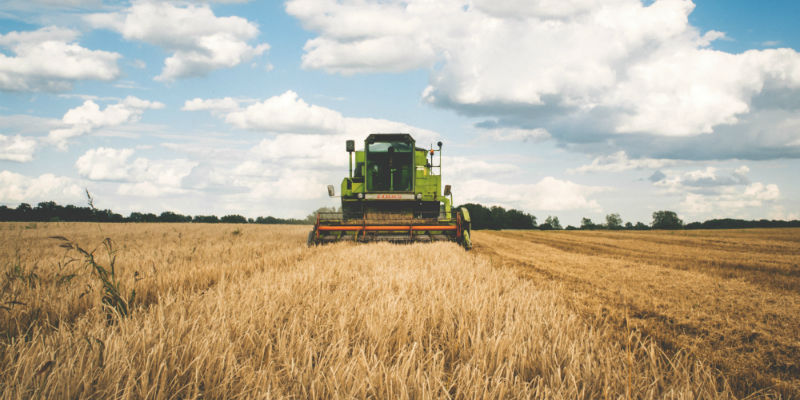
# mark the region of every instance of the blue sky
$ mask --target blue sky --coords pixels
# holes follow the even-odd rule
[[[612,0],[599,5],[589,0],[429,1],[326,0],[179,2],[75,0],[5,0],[0,7],[0,205],[53,201],[83,205],[85,188],[94,194],[96,205],[123,213],[174,211],[189,214],[302,217],[319,207],[337,204],[326,195],[325,184],[338,184],[347,171],[346,139],[362,140],[370,132],[408,131],[423,145],[444,141],[444,181],[453,185],[456,201],[518,208],[540,217],[558,215],[564,224],[578,225],[582,216],[601,222],[606,214],[619,212],[624,220],[650,222],[653,210],[675,210],[686,222],[720,217],[800,219],[800,190],[793,175],[800,169],[800,33],[792,18],[800,13],[800,2],[756,1]]]

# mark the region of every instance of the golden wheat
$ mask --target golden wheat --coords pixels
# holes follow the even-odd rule
[[[3,308],[0,312],[3,332],[0,379],[2,398],[200,398],[546,398],[731,398],[724,377],[686,351],[664,352],[655,341],[641,335],[632,324],[616,325],[616,320],[586,319],[574,307],[575,299],[563,298],[569,285],[545,285],[517,274],[513,268],[500,268],[479,252],[468,253],[453,244],[367,245],[342,244],[305,248],[305,227],[168,224],[59,224],[2,224]],[[117,248],[117,271],[123,288],[137,291],[130,316],[107,319],[96,279],[50,236],[63,235],[87,249],[113,237]],[[100,265],[111,261],[97,253]]]

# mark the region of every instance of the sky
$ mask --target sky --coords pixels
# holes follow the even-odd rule
[[[800,219],[800,59],[800,1],[604,0],[379,0],[195,1],[0,0],[0,205],[49,201],[86,206],[86,189],[92,194],[95,206],[120,213],[172,211],[190,215],[304,217],[319,207],[338,205],[338,199],[327,197],[326,184],[338,187],[348,168],[345,139],[360,141],[373,132],[409,132],[422,148],[443,141],[443,183],[452,185],[456,204],[471,202],[519,209],[539,217],[558,216],[563,225],[578,225],[584,216],[601,223],[609,213],[619,213],[624,221],[651,223],[654,210],[673,210],[686,222],[715,218]]]

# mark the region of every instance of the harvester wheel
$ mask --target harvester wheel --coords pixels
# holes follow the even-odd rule
[[[464,230],[462,234],[463,234],[463,243],[462,243],[465,250],[469,250],[472,249],[472,245],[470,235],[470,231],[468,230]]]
[[[307,242],[307,246],[310,247],[314,245],[316,245],[315,238],[315,230],[311,230],[308,235]]]

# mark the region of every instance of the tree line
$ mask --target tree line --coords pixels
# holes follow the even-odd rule
[[[596,230],[699,229],[722,229],[800,227],[800,221],[767,220],[715,219],[685,224],[675,212],[666,210],[657,211],[652,214],[652,221],[649,225],[642,222],[624,222],[618,213],[607,214],[604,222],[596,223],[589,218],[582,218],[580,227],[568,226],[563,228],[557,216],[547,216],[543,222],[538,225],[536,216],[516,209],[507,210],[500,206],[487,207],[477,203],[468,203],[463,205],[469,212],[473,229],[487,229]],[[268,217],[247,218],[236,213],[219,217],[212,215],[184,215],[167,210],[157,215],[153,213],[132,212],[126,217],[107,209],[98,209],[93,206],[90,196],[89,208],[70,205],[62,206],[52,201],[40,202],[34,207],[26,203],[19,204],[15,209],[0,204],[0,221],[51,222],[57,221],[74,222],[155,222],[228,223],[283,224],[314,224],[316,212],[335,212],[340,210],[333,208],[321,208],[303,219]]]
[[[469,212],[473,229],[509,229],[572,230],[624,230],[675,229],[726,229],[759,228],[800,227],[800,221],[796,220],[787,221],[779,220],[770,220],[715,219],[685,224],[674,211],[662,210],[653,212],[651,224],[640,223],[624,222],[618,213],[607,214],[604,222],[595,223],[589,218],[583,217],[579,227],[569,226],[563,228],[557,216],[548,216],[545,221],[538,225],[536,216],[514,209],[506,210],[502,207],[498,206],[487,207],[480,204],[469,203],[463,205]]]
[[[10,208],[4,205],[0,205],[0,221],[51,222],[63,221],[68,222],[158,222],[229,223],[282,224],[309,224],[309,219],[288,219],[269,216],[265,217],[249,218],[236,214],[227,215],[220,217],[213,215],[184,215],[169,211],[163,212],[157,215],[153,213],[132,212],[127,218],[108,209],[100,210],[91,205],[87,207],[82,207],[71,205],[62,206],[52,201],[38,203],[35,207],[23,202],[15,208]]]

